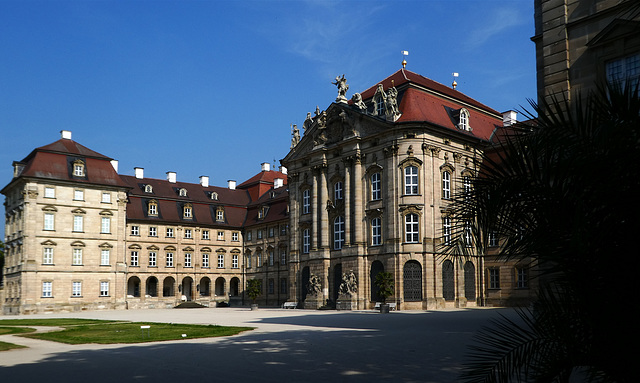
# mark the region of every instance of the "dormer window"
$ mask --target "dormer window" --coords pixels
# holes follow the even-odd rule
[[[148,211],[148,215],[151,216],[157,216],[158,214],[158,204],[156,200],[151,200],[150,202],[149,200]]]
[[[194,218],[193,217],[193,209],[191,204],[185,204],[183,210],[183,218],[188,219]]]
[[[462,130],[469,131],[471,131],[471,129],[469,121],[469,113],[465,108],[461,108],[459,112],[458,119],[458,128]]]
[[[224,220],[224,211],[220,206],[216,211],[216,221],[219,222],[223,222]]]
[[[210,194],[210,198],[213,200],[216,200],[217,202],[218,198],[218,194],[217,192],[213,192]]]
[[[185,188],[181,188],[180,190],[179,188],[179,196],[184,197],[188,196],[187,195],[187,190]]]
[[[84,177],[85,175],[85,165],[84,161],[80,160],[77,160],[73,162],[73,175],[76,177]]]
[[[144,189],[145,193],[153,193],[153,187],[150,185],[145,185]]]
[[[269,208],[270,207],[264,206],[260,208],[258,212],[258,219],[264,219],[268,212]]]

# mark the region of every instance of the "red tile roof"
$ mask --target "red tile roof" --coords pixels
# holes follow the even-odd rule
[[[265,193],[273,187],[275,178],[279,178],[283,179],[283,184],[287,185],[287,175],[279,171],[273,171],[263,171],[237,186],[238,189],[243,189],[248,191],[253,201],[257,200]]]

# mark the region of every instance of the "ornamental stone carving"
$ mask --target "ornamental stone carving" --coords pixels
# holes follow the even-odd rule
[[[336,102],[341,103],[347,103],[346,93],[349,88],[349,87],[346,81],[345,75],[343,73],[342,77],[337,76],[335,80],[332,84],[336,85],[338,88],[338,97],[336,98]]]
[[[355,93],[352,97],[353,106],[362,111],[367,109],[366,104],[363,102],[362,97],[360,93]]]
[[[312,296],[318,296],[321,292],[321,284],[320,277],[312,273],[311,273],[306,287],[307,289],[308,294]]]
[[[339,289],[339,294],[349,296],[351,296],[357,292],[357,279],[355,274],[351,269],[350,271],[342,274],[342,280]]]
[[[292,149],[296,147],[300,141],[300,138],[299,129],[298,129],[296,124],[293,124],[292,130],[292,134],[291,145],[290,149]]]

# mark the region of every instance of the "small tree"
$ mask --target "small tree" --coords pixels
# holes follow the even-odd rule
[[[394,294],[394,281],[393,274],[389,272],[381,272],[376,275],[374,283],[379,288],[378,294],[382,299],[382,303],[385,304],[386,302],[386,298]]]
[[[261,281],[261,280],[256,279],[252,279],[247,281],[247,294],[254,304],[255,304],[255,300],[262,294]]]

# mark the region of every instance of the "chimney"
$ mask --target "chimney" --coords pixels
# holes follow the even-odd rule
[[[63,130],[61,131],[60,131],[62,140],[63,139],[66,139],[71,140],[72,136],[72,132],[71,131]]]
[[[201,186],[205,188],[209,187],[209,176],[200,176],[200,182]]]
[[[231,190],[235,190],[236,188],[236,181],[234,180],[228,180],[228,188]]]
[[[270,164],[267,162],[263,163],[262,162],[261,168],[263,172],[266,171],[270,171]]]
[[[116,173],[118,172],[118,164],[119,164],[118,160],[113,160],[112,159],[111,164],[113,167]]]
[[[282,187],[284,183],[284,180],[281,178],[275,178],[274,181],[274,189],[276,189]]]
[[[177,174],[176,172],[168,171],[170,172],[166,172],[167,176],[167,180],[171,183],[176,183],[177,181]]]
[[[513,124],[517,123],[517,112],[512,110],[508,110],[510,111],[503,112],[503,125],[504,127],[513,125]]]
[[[282,166],[279,167],[280,172],[286,175],[288,171],[286,167]]]
[[[134,168],[135,176],[137,179],[143,179],[144,177],[144,168],[138,167],[136,167]]]

